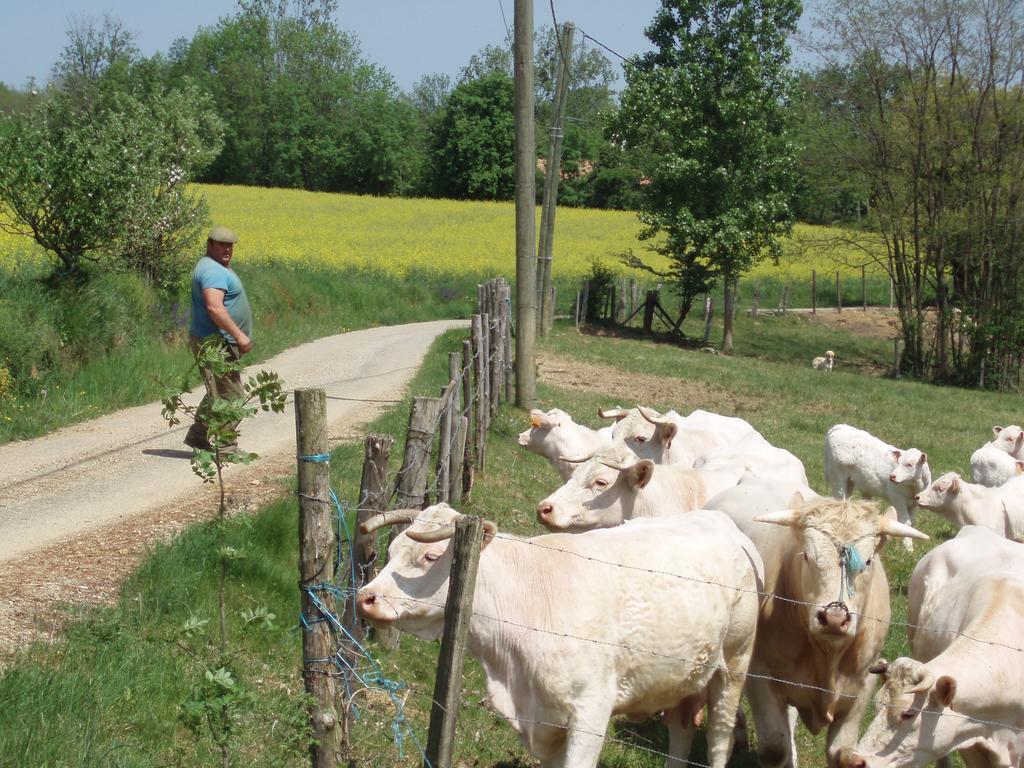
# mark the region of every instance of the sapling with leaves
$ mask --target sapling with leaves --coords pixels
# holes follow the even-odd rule
[[[259,457],[256,453],[224,449],[237,444],[239,423],[261,411],[283,412],[286,396],[277,373],[260,371],[243,382],[243,397],[234,399],[208,398],[196,406],[186,404],[182,397],[191,390],[186,380],[179,388],[168,387],[163,400],[162,416],[171,427],[200,416],[208,428],[209,450],[194,448],[191,463],[194,473],[206,483],[217,481],[219,488],[219,503],[217,523],[217,552],[219,563],[218,605],[220,638],[219,656],[215,663],[207,665],[203,682],[196,686],[191,697],[182,707],[182,720],[196,737],[205,728],[220,751],[222,764],[226,768],[230,765],[230,744],[239,707],[248,700],[230,666],[226,614],[226,580],[229,564],[244,557],[244,552],[225,543],[226,498],[223,470],[228,464],[247,464]],[[217,378],[243,370],[243,363],[228,359],[222,344],[208,341],[200,347],[194,366],[208,369]],[[274,616],[264,608],[242,613],[245,623],[270,627]],[[183,634],[190,639],[206,622],[193,615],[183,629]]]

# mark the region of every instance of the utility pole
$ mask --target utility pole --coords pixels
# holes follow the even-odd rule
[[[563,34],[560,42],[560,64],[554,100],[552,122],[546,168],[542,208],[540,242],[538,254],[538,273],[539,303],[541,310],[539,325],[541,335],[546,335],[553,324],[554,307],[551,282],[554,227],[560,171],[560,163],[564,130],[564,117],[575,26],[571,21],[563,24]]]
[[[516,292],[517,296],[516,317],[516,402],[520,407],[531,408],[536,404],[535,345],[537,324],[535,171],[536,161],[534,108],[533,31],[533,0],[515,0],[514,22],[515,146],[516,179],[515,190],[516,238]]]

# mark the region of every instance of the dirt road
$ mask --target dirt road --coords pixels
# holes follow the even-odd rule
[[[185,426],[168,429],[160,414],[159,402],[104,416],[40,438],[0,445],[0,657],[30,638],[50,635],[59,622],[52,609],[58,603],[102,603],[116,595],[120,582],[153,541],[169,536],[194,519],[207,517],[215,511],[212,486],[204,488],[190,470],[191,451],[182,444]],[[467,326],[466,321],[438,321],[372,329],[333,336],[296,347],[252,368],[277,371],[287,389],[322,387],[327,391],[329,438],[361,439],[359,429],[391,401],[400,397],[433,340],[447,329]],[[295,472],[294,414],[290,405],[283,414],[263,413],[243,425],[241,447],[263,457],[249,467],[230,467],[225,477],[234,509],[252,508],[286,491],[278,480]],[[198,402],[200,389],[191,396]]]

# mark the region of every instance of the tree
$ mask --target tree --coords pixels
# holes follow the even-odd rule
[[[846,67],[845,99],[858,107],[846,115],[849,131],[862,138],[864,150],[857,159],[870,190],[873,225],[883,248],[883,264],[892,278],[904,345],[902,365],[914,375],[1001,388],[1019,388],[1024,346],[1024,275],[1019,256],[1024,239],[1024,116],[1024,7],[1015,0],[957,1],[938,4],[911,3],[906,0],[831,1],[826,14],[835,66]]]
[[[510,77],[500,72],[495,72],[482,78],[465,82],[455,88],[436,120],[433,132],[433,179],[437,195],[459,199],[481,199],[504,200],[511,199],[514,189],[514,144],[513,83]]]
[[[191,40],[174,44],[172,76],[193,78],[212,94],[226,125],[225,147],[205,177],[209,181],[398,195],[418,188],[427,157],[424,130],[417,125],[404,139],[398,135],[412,125],[407,103],[386,71],[364,59],[356,37],[338,28],[333,20],[337,7],[336,0],[246,0],[234,16],[222,19],[214,28],[201,28]]]
[[[626,72],[627,83],[611,137],[637,152],[645,178],[641,239],[656,242],[650,248],[671,258],[672,266],[664,276],[672,280],[685,306],[716,277],[722,280],[726,294],[723,351],[731,351],[734,297],[738,277],[760,259],[780,256],[779,238],[791,228],[790,201],[794,184],[793,147],[787,135],[787,107],[792,88],[787,37],[794,30],[801,11],[799,0],[666,0],[645,33],[658,49],[642,56]]]
[[[138,269],[162,288],[177,285],[185,256],[206,219],[205,204],[185,185],[219,150],[219,124],[207,98],[190,86],[174,90],[135,78],[128,43],[112,46],[107,43],[119,26],[108,18],[99,33],[82,23],[71,31],[71,40],[55,70],[55,85],[43,103],[27,114],[6,116],[0,129],[0,205],[0,227],[9,232],[31,236],[57,259],[57,274],[82,278],[88,261],[102,261],[112,269]]]

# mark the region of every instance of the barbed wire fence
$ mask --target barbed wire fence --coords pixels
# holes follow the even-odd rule
[[[486,436],[501,400],[511,400],[512,391],[510,291],[507,282],[497,279],[479,287],[479,312],[473,316],[470,338],[463,342],[463,351],[449,354],[449,380],[437,398],[413,398],[402,464],[389,483],[387,476],[388,459],[395,439],[388,435],[368,435],[365,442],[363,473],[357,505],[342,503],[329,488],[304,494],[321,510],[330,509],[339,535],[329,554],[335,565],[332,579],[305,578],[301,586],[304,604],[300,620],[306,634],[325,631],[330,637],[330,652],[304,653],[304,679],[333,681],[328,711],[335,714],[338,729],[335,762],[317,762],[313,765],[337,765],[352,743],[352,726],[360,715],[359,698],[375,691],[384,695],[394,711],[390,729],[400,759],[411,740],[427,766],[446,765],[445,760],[434,762],[405,715],[409,699],[430,705],[433,712],[448,719],[453,732],[458,710],[479,706],[506,720],[483,703],[442,696],[389,679],[364,644],[366,631],[354,610],[355,593],[373,578],[378,550],[376,534],[360,534],[359,525],[389,508],[422,509],[432,503],[444,501],[484,516],[470,494],[476,474],[486,467]],[[939,633],[1022,654],[1024,648],[956,631],[858,614],[861,619],[915,631]],[[759,676],[772,682],[815,690],[842,698],[855,699],[864,697],[799,681]],[[948,710],[939,714],[1014,732],[1024,730],[1014,724],[993,722]],[[637,744],[635,740],[606,739],[662,759],[666,754],[654,745]],[[522,545],[566,552],[539,541],[500,533],[496,535]],[[763,591],[759,597],[816,608],[817,604]],[[327,456],[300,452],[300,464],[326,463]],[[398,638],[378,631],[375,639],[386,648],[395,645]],[[524,632],[552,633],[552,629],[516,624]],[[577,641],[608,645],[606,641],[560,633]],[[632,652],[666,657],[656,649],[628,648]],[[470,598],[468,615],[500,622],[500,618],[472,612]],[[604,565],[636,569],[632,566],[587,557]],[[553,478],[536,476],[538,487],[551,486]],[[683,658],[670,659],[681,664],[708,664]],[[449,598],[448,606],[466,600],[457,595]],[[444,675],[461,677],[461,669],[444,671]],[[316,575],[325,573],[322,554]],[[565,728],[563,723],[528,722]],[[392,526],[391,539],[404,527]],[[689,765],[706,768],[701,762],[688,761]],[[729,587],[709,580],[708,585]]]

